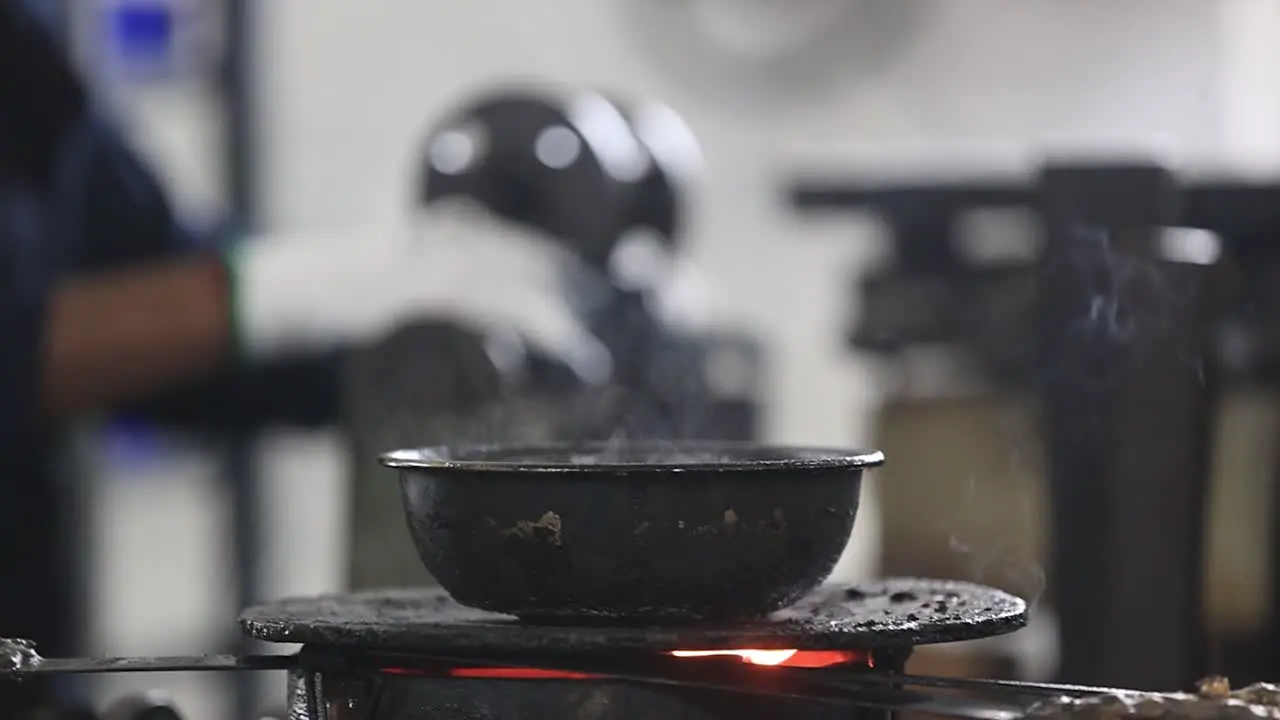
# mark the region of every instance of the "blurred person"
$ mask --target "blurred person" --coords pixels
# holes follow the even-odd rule
[[[466,267],[461,258],[412,236],[303,238],[242,243],[228,251],[180,226],[159,183],[111,126],[96,111],[90,94],[53,38],[21,0],[0,0],[0,549],[0,636],[33,638],[46,656],[74,652],[75,612],[63,538],[67,536],[52,454],[58,427],[80,413],[137,402],[189,386],[230,368],[319,353],[369,338],[420,311],[451,309],[524,324],[522,330],[581,368],[602,362],[600,352],[551,293],[526,292],[517,302],[496,301],[477,284],[456,282]],[[469,215],[464,222],[439,221],[432,232],[445,240],[463,234],[471,245],[477,232],[493,245],[490,260],[513,271],[539,261],[518,240],[538,239],[533,231]],[[0,717],[18,717],[14,687],[0,685]],[[40,686],[25,682],[26,695],[38,695]]]

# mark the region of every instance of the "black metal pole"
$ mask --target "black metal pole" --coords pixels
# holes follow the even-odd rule
[[[252,4],[246,0],[226,0],[225,17],[225,43],[222,85],[224,106],[227,156],[227,195],[231,212],[244,230],[254,229],[259,221],[259,199],[255,167],[256,149],[256,135],[255,131],[256,103],[254,48],[253,15]]]
[[[1041,175],[1042,209],[1047,241],[1041,276],[1041,384],[1052,503],[1051,581],[1061,624],[1062,680],[1155,690],[1187,689],[1204,670],[1205,630],[1201,605],[1203,528],[1214,392],[1213,371],[1206,349],[1211,302],[1211,266],[1172,261],[1160,251],[1164,230],[1178,221],[1178,196],[1172,175],[1156,165],[1050,167]]]
[[[255,120],[253,11],[248,0],[227,0],[224,10],[224,45],[221,85],[227,163],[225,185],[228,208],[238,231],[242,233],[252,231],[258,224],[258,199],[255,168]],[[244,608],[262,600],[260,557],[264,522],[256,460],[258,443],[253,430],[231,432],[226,448],[225,470],[232,496],[233,552],[238,590],[237,597],[239,607]],[[254,718],[258,682],[255,674],[244,673],[233,677],[235,718]],[[252,653],[252,642],[237,633],[232,642],[233,652]]]

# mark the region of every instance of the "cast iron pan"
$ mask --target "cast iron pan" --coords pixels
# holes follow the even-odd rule
[[[427,569],[459,603],[544,624],[663,623],[740,620],[762,616],[791,604],[826,579],[845,547],[857,512],[863,470],[883,463],[882,453],[701,441],[614,441],[605,443],[533,447],[426,448],[395,451],[382,456],[383,465],[399,470],[402,497],[413,542]]]

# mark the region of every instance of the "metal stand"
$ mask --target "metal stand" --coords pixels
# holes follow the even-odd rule
[[[1216,308],[1208,294],[1214,269],[1161,256],[1163,231],[1169,225],[1213,229],[1233,240],[1268,236],[1276,226],[1276,187],[1238,182],[1198,182],[1177,187],[1169,173],[1154,165],[1101,165],[1050,168],[1037,183],[976,177],[959,182],[892,187],[859,180],[798,184],[790,193],[798,209],[867,208],[886,218],[896,232],[895,263],[861,286],[866,314],[853,338],[858,347],[889,354],[915,343],[944,343],[976,355],[994,382],[1024,387],[1034,380],[1043,405],[1052,499],[1054,556],[1049,574],[1062,618],[1063,677],[1073,681],[1166,690],[1187,687],[1204,668],[1204,626],[1201,616],[1203,530],[1215,368],[1206,348]],[[1040,258],[996,273],[960,261],[945,244],[946,222],[962,209],[1012,206],[1039,209],[1047,236]]]
[[[1205,631],[1201,606],[1204,512],[1210,451],[1212,369],[1206,358],[1206,266],[1171,261],[1160,254],[1162,232],[1177,220],[1177,194],[1172,176],[1160,167],[1053,167],[1041,175],[1042,209],[1047,241],[1041,276],[1041,383],[1050,475],[1053,551],[1050,566],[1061,623],[1062,679],[1072,682],[1109,684],[1150,690],[1187,689],[1204,671]]]

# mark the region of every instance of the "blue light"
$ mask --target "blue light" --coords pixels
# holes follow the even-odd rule
[[[148,2],[126,2],[117,4],[109,11],[107,20],[109,37],[119,59],[127,62],[162,63],[168,60],[172,51],[175,21],[173,9],[166,3]]]
[[[122,466],[144,466],[153,462],[164,454],[168,449],[165,437],[156,426],[141,419],[123,414],[112,418],[102,427],[102,440],[105,453],[112,463]]]

